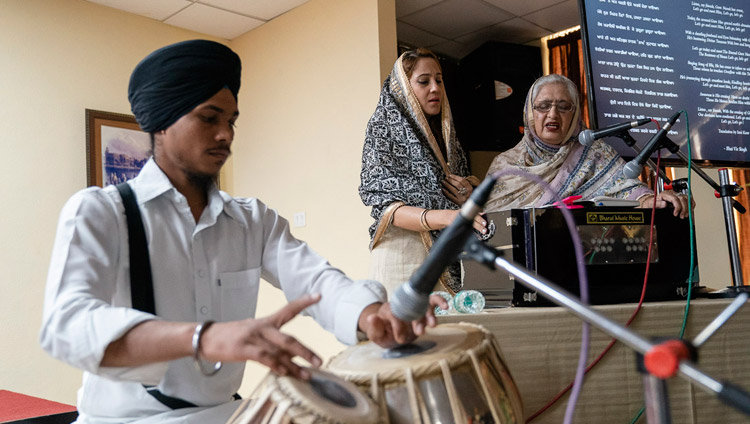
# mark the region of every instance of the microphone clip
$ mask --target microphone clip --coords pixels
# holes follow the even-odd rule
[[[625,131],[625,132],[617,134],[615,136],[621,139],[628,147],[632,147],[636,144],[636,140],[631,136],[629,132]]]
[[[681,178],[673,180],[669,183],[665,183],[663,187],[666,190],[672,190],[676,192],[686,192],[688,188],[687,179],[685,178]]]
[[[664,136],[661,141],[661,147],[659,148],[665,148],[672,153],[676,153],[680,150],[680,146],[671,140],[668,136]]]
[[[672,153],[676,153],[680,150],[680,146],[675,143],[665,135],[660,138],[654,145],[650,152],[648,152],[648,156],[662,149],[666,149]]]
[[[744,189],[744,188],[740,186],[736,183],[732,184],[721,185],[719,190],[715,191],[715,197],[719,198],[724,197],[735,197],[739,195]]]
[[[504,252],[496,248],[489,246],[484,242],[474,237],[473,237],[468,240],[464,246],[464,250],[460,256],[460,260],[472,260],[489,268],[494,271],[495,269],[494,263],[497,258],[503,256]]]

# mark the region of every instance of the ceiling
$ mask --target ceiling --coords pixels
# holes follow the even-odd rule
[[[399,42],[413,46],[427,47],[439,53],[459,60],[488,40],[519,44],[533,43],[543,37],[579,24],[579,14],[577,0],[396,0],[397,32]],[[230,40],[239,36],[307,2],[309,0],[87,0],[92,2],[157,20],[167,24]]]
[[[453,58],[460,59],[487,41],[496,41],[517,44],[536,42],[543,37],[580,24],[579,10],[577,0],[396,0],[397,30],[399,42],[415,46],[426,47]]]

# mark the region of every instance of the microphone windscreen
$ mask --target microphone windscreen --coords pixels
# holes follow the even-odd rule
[[[623,170],[623,174],[628,178],[632,179],[636,179],[641,175],[642,165],[637,164],[635,161],[629,161],[625,166]]]
[[[396,291],[390,300],[392,313],[397,318],[403,321],[408,322],[422,318],[429,307],[429,295],[417,293],[408,282],[401,285]]]
[[[584,130],[580,132],[578,139],[580,143],[584,146],[589,146],[594,142],[593,133],[591,130]]]

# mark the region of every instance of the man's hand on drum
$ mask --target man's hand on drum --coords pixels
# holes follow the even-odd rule
[[[679,194],[671,190],[663,190],[655,199],[654,195],[643,196],[640,200],[640,208],[650,208],[654,206],[654,201],[656,201],[656,208],[665,208],[670,204],[673,208],[673,215],[682,218],[687,218],[689,214],[688,203],[688,197],[683,194]],[[693,204],[691,206],[694,210],[695,204],[694,199],[691,199]]]
[[[201,358],[210,361],[240,361],[253,360],[267,366],[275,373],[281,376],[289,375],[306,380],[310,378],[310,373],[292,361],[295,356],[303,358],[313,366],[318,368],[322,363],[321,359],[312,351],[303,345],[293,337],[283,333],[279,329],[306,308],[318,302],[321,298],[320,294],[312,294],[293,301],[286,305],[275,313],[265,318],[216,323],[207,328],[201,339],[200,350]]]
[[[374,303],[365,308],[361,314],[358,321],[359,329],[366,334],[368,339],[382,347],[389,348],[402,344],[410,343],[418,336],[424,334],[426,327],[434,327],[437,323],[434,313],[434,307],[438,306],[442,309],[448,309],[448,302],[439,295],[431,295],[429,299],[430,305],[427,310],[424,317],[411,323],[402,321],[393,315],[389,303]]]

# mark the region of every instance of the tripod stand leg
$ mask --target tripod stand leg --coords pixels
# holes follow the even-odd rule
[[[646,416],[648,424],[671,424],[671,418],[668,393],[666,380],[661,379],[646,373],[643,377],[644,393]]]

